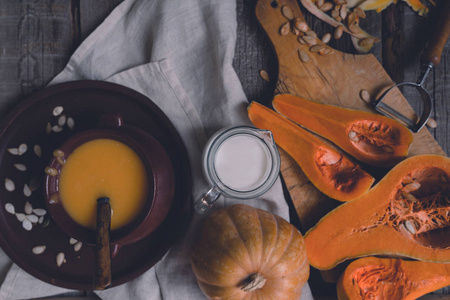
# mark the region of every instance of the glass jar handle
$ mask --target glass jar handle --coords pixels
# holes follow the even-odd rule
[[[206,213],[206,211],[212,207],[214,202],[216,201],[221,194],[221,192],[218,188],[214,187],[212,187],[209,191],[205,193],[202,197],[195,202],[194,206],[195,210],[198,214],[202,214]]]

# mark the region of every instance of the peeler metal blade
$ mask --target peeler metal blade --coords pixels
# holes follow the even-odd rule
[[[431,114],[433,108],[432,99],[430,94],[423,86],[425,80],[432,68],[432,65],[427,65],[424,70],[418,83],[408,82],[400,83],[390,88],[383,93],[377,100],[373,102],[373,106],[376,110],[384,115],[397,120],[405,125],[410,130],[415,133],[421,130],[428,120]],[[408,118],[382,101],[387,98],[386,96],[394,89],[401,87],[401,86],[412,87],[416,88],[420,94],[423,102],[423,108],[421,116],[418,121],[412,120]]]

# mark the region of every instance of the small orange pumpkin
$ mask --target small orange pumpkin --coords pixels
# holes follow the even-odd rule
[[[292,225],[280,217],[266,211],[239,204],[213,212],[205,221],[198,237],[194,244],[191,257],[192,267],[200,287],[204,294],[210,299],[300,299],[301,291],[309,276],[309,266],[306,255],[304,240],[300,232]]]

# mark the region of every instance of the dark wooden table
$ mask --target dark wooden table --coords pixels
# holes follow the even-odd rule
[[[29,95],[45,87],[52,78],[61,71],[76,48],[103,20],[122,0],[0,0],[0,117],[5,115],[12,107]],[[383,65],[395,82],[410,81],[417,81],[421,64],[419,58],[434,24],[437,10],[431,7],[430,18],[419,17],[404,2],[400,1],[396,6],[392,5],[381,13],[367,12],[367,18],[361,21],[361,27],[382,40],[371,51]],[[258,23],[254,14],[255,0],[237,0],[237,12],[238,26],[236,52],[233,63],[248,99],[268,104],[274,92],[277,75],[277,62],[269,40]],[[432,92],[434,108],[432,114],[438,125],[436,129],[429,129],[446,153],[450,153],[449,97],[450,93],[450,43],[446,44],[440,65],[434,69],[426,82],[426,88]],[[333,32],[333,28],[303,10],[304,15],[311,28],[321,36],[327,32]],[[338,41],[332,40],[329,45],[339,50],[350,53],[355,53],[349,37],[346,35]],[[408,100],[417,111],[421,109],[421,98],[413,94]],[[260,70],[266,70],[271,79],[268,83],[260,77]],[[321,294],[321,285],[313,283],[311,286],[315,295]]]

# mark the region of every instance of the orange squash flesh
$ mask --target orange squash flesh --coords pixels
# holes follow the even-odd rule
[[[297,125],[270,109],[253,101],[248,108],[248,115],[252,123],[257,127],[263,129],[270,130],[274,137],[275,142],[289,154],[299,165],[305,174],[309,179],[321,192],[334,199],[341,201],[347,201],[355,199],[367,192],[373,183],[375,179],[363,170],[343,153]]]
[[[450,285],[450,264],[422,262],[423,261],[407,261],[400,259],[368,257],[356,260],[349,265],[339,279],[337,286],[337,294],[339,300],[383,299],[395,300],[412,300],[431,292]]]
[[[373,255],[380,255],[415,258],[422,261],[437,262],[450,262],[450,159],[444,156],[432,155],[420,155],[406,159],[391,170],[379,183],[363,196],[353,201],[345,203],[333,210],[320,220],[305,236],[308,258],[311,265],[318,269],[330,269],[339,263],[347,259]]]
[[[410,145],[413,140],[413,135],[407,128],[398,122],[390,118],[376,114],[343,108],[335,106],[322,104],[304,99],[288,94],[276,95],[272,103],[275,110],[289,119],[329,140],[338,146],[343,150],[360,161],[378,167],[387,167],[392,166],[402,160],[407,156]]]

